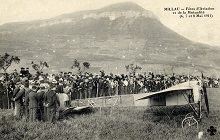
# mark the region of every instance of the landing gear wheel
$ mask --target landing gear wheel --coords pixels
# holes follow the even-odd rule
[[[186,117],[182,122],[182,128],[190,128],[188,127],[192,128],[191,127],[199,129],[198,128],[198,121],[193,117],[195,116],[189,116],[191,117]],[[188,114],[187,113],[187,115],[188,115]]]

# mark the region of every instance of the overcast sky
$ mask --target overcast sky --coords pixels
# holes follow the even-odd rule
[[[139,5],[145,9],[154,12],[155,14],[160,20],[166,26],[187,38],[194,41],[199,42],[205,43],[211,45],[216,45],[220,46],[220,0],[129,0]],[[115,3],[129,1],[127,0],[0,0],[0,25],[9,22],[26,21],[30,20],[43,19],[54,17],[65,13],[69,13],[77,11],[96,9]],[[212,7],[216,9],[213,11],[206,11],[206,13],[213,14],[214,18],[180,18],[176,15],[174,15],[170,12],[164,11],[164,7],[179,7],[183,8],[188,7],[196,8],[197,7]]]

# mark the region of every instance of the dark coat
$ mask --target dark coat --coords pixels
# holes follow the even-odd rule
[[[45,91],[39,91],[41,92],[37,92],[37,98],[38,104],[39,106],[43,106],[44,99]]]
[[[49,105],[47,106],[50,108],[58,108],[56,107],[60,106],[59,98],[58,97],[54,91],[50,90],[46,92],[44,96],[44,103]]]
[[[58,85],[56,89],[56,93],[64,93],[63,86],[64,85]]]
[[[29,99],[27,98],[29,98],[29,94],[31,91],[31,89],[30,88],[26,88],[25,91],[24,105],[27,106],[28,106],[29,102],[28,104]]]
[[[23,105],[23,98],[25,95],[25,89],[24,88],[20,88],[20,90],[16,93],[15,98],[15,102],[19,103]]]
[[[37,93],[34,91],[32,91],[30,92],[28,97],[30,97],[28,99],[29,103],[29,107],[30,109],[35,108],[39,107],[38,106],[37,97]]]
[[[17,93],[19,92],[20,88],[21,87],[16,87],[13,92],[13,98],[15,98]]]
[[[6,89],[3,84],[4,83],[0,82],[0,93],[4,93],[6,90]]]

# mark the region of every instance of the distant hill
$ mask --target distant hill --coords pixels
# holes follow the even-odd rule
[[[110,72],[125,72],[124,64],[137,63],[143,67],[143,70],[149,71],[149,70],[157,72],[162,71],[167,73],[174,72],[184,73],[197,70],[209,73],[218,73],[220,66],[220,50],[204,44],[193,42],[176,33],[162,24],[155,14],[131,2],[126,2],[124,3],[119,3],[95,10],[83,11],[61,15],[51,19],[12,23],[8,23],[0,26],[0,48],[5,52],[14,53],[22,57],[22,59],[35,61],[45,59],[50,64],[52,69],[61,70],[68,70],[74,59],[78,59],[82,61],[89,61],[92,65],[100,67],[100,66]],[[29,65],[28,61],[23,64]]]

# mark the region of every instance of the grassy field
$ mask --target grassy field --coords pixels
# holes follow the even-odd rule
[[[80,115],[70,115],[64,119],[58,121],[54,124],[39,122],[31,123],[27,123],[23,120],[17,120],[12,117],[11,110],[1,110],[0,113],[1,117],[6,115],[6,119],[1,119],[0,124],[0,139],[20,140],[39,139],[52,139],[61,140],[72,139],[70,140],[76,139],[85,140],[83,139],[102,140],[110,140],[114,139],[121,140],[138,140],[142,139],[151,140],[193,140],[197,139],[198,132],[203,130],[203,139],[212,140],[220,140],[220,132],[219,134],[220,126],[219,122],[220,120],[220,96],[218,90],[220,89],[208,89],[209,94],[210,110],[210,114],[208,119],[205,115],[199,125],[199,129],[191,129],[183,130],[181,127],[181,122],[184,117],[185,113],[182,114],[178,111],[174,113],[176,115],[170,119],[166,116],[162,114],[158,115],[159,114],[153,113],[156,109],[148,109],[145,107],[136,107],[116,108],[115,107],[111,113],[109,108],[102,109],[102,111],[98,110],[94,110],[92,113]],[[210,126],[214,126],[217,130],[217,132],[214,136],[210,136],[207,130]]]

